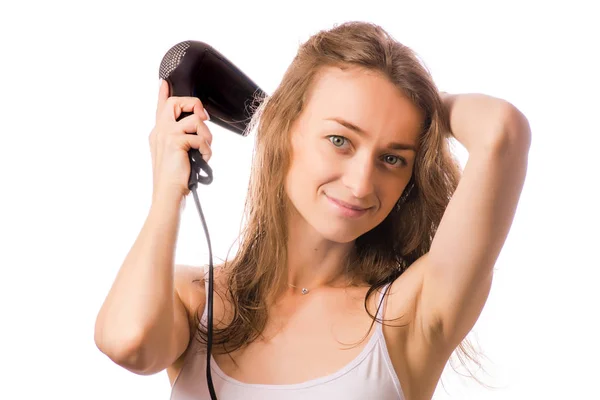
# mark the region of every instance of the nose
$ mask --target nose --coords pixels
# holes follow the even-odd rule
[[[358,157],[354,157],[350,160],[348,160],[342,180],[344,184],[351,192],[354,197],[359,199],[366,198],[374,192],[375,170],[372,160],[367,157],[360,158]]]

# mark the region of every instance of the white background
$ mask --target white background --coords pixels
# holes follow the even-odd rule
[[[597,385],[600,329],[598,325],[600,220],[598,193],[599,111],[598,21],[591,2],[537,2],[325,1],[282,2],[122,1],[55,1],[3,2],[0,8],[0,202],[0,399],[168,399],[170,391],[166,373],[139,377],[115,365],[96,349],[93,338],[95,316],[124,258],[142,226],[150,204],[152,185],[148,135],[153,125],[160,59],[171,46],[183,40],[204,40],[226,55],[271,94],[300,44],[314,32],[351,19],[379,23],[397,39],[413,48],[425,61],[441,90],[455,93],[480,92],[508,99],[528,116],[533,133],[528,176],[511,233],[502,252],[490,298],[472,334],[487,356],[485,382],[498,388],[490,391],[448,369],[436,393],[435,399],[600,399]],[[224,257],[237,232],[246,188],[253,138],[241,138],[212,124],[214,184],[199,190],[216,255]],[[182,220],[176,261],[200,265],[208,261],[202,226],[190,194]],[[458,147],[463,163],[467,155]]]

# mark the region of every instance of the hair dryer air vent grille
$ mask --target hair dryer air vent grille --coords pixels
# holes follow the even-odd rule
[[[159,78],[166,79],[173,71],[177,67],[184,56],[187,50],[190,46],[190,41],[186,41],[177,44],[170,49],[164,56],[160,65],[159,72]]]

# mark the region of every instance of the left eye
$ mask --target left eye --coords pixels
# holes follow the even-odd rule
[[[329,140],[337,147],[339,147],[343,146],[346,142],[346,138],[341,136],[331,135],[333,136],[329,136]]]
[[[403,162],[403,159],[397,156],[393,155],[388,155],[384,156],[384,161],[389,164],[394,165],[396,165]]]

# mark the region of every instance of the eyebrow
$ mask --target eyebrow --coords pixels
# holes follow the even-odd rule
[[[366,131],[352,123],[343,119],[336,117],[326,118],[326,120],[333,121],[343,126],[348,129],[353,131],[362,136],[366,136]],[[414,145],[403,143],[395,142],[391,142],[388,147],[395,150],[410,150],[416,153],[416,148]]]

